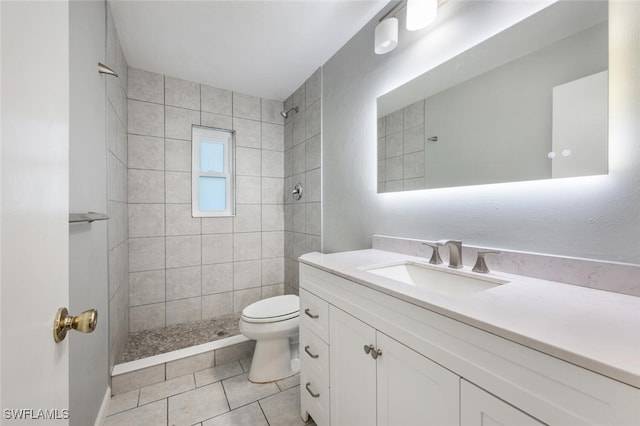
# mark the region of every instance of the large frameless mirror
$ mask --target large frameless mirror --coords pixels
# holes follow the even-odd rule
[[[608,8],[607,1],[572,1],[555,3],[537,13],[398,88],[378,98],[378,192],[388,192],[604,174],[608,173]]]

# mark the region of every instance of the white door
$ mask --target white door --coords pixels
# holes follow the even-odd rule
[[[405,426],[422,425],[459,426],[459,376],[446,369],[382,333],[377,332],[377,346],[382,353],[377,359],[377,394],[378,426],[392,426],[401,425]]]
[[[32,423],[68,425],[69,389],[68,383],[69,361],[68,341],[54,343],[52,327],[57,308],[68,305],[68,204],[69,72],[69,10],[67,2],[13,2],[1,1],[0,6],[1,32],[1,187],[0,218],[1,318],[0,399],[2,424],[33,424],[24,420],[12,421],[14,417],[59,419]]]
[[[371,327],[337,308],[330,306],[330,356],[329,360],[330,368],[330,409],[331,425],[336,426],[376,425],[376,362],[370,354],[365,353],[364,346],[375,345],[375,330]]]

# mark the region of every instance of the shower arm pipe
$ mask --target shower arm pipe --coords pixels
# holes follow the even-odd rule
[[[98,65],[98,69],[99,73],[109,75],[114,76],[117,78],[119,77],[117,73],[109,67],[99,62]]]

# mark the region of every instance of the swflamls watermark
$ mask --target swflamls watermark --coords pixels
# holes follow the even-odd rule
[[[69,409],[3,409],[3,416],[5,420],[64,420],[69,419]]]

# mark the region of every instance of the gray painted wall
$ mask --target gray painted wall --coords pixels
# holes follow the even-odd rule
[[[105,79],[97,71],[97,62],[104,62],[105,48],[105,3],[101,1],[77,2],[69,2],[70,84],[70,119],[69,164],[70,212],[107,211],[106,153],[105,136]],[[108,362],[108,339],[107,222],[101,221],[93,223],[71,224],[69,228],[69,296],[69,312],[74,315],[91,308],[99,310],[97,329],[91,334],[68,332],[70,360],[69,373],[70,425],[88,425],[94,423],[108,386],[109,375]]]
[[[640,2],[612,1],[610,7],[610,175],[602,176],[416,191],[390,194],[376,194],[376,98],[529,15],[543,6],[537,2],[480,2],[454,14],[449,10],[457,5],[449,1],[441,7],[441,19],[436,26],[411,35],[401,30],[399,48],[383,57],[373,53],[374,30],[378,19],[373,19],[323,66],[323,248],[325,253],[370,247],[370,238],[373,233],[429,239],[458,238],[470,244],[571,256],[636,263],[640,262],[640,169],[638,165],[640,158],[640,82],[636,77],[640,71],[640,26]]]

